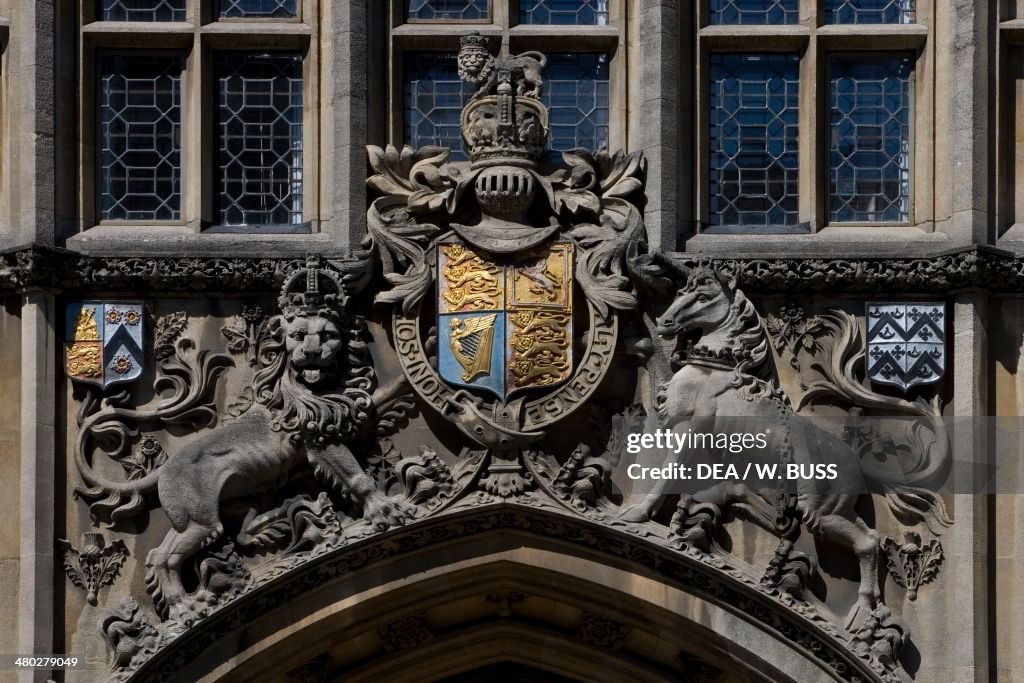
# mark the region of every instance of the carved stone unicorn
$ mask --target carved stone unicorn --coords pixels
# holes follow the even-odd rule
[[[850,616],[850,627],[878,607],[880,598],[878,572],[879,534],[854,510],[860,492],[869,490],[866,483],[875,482],[891,499],[890,504],[910,521],[949,523],[940,498],[916,486],[932,478],[947,465],[948,449],[943,448],[926,466],[887,480],[885,471],[865,462],[838,436],[797,415],[775,381],[769,339],[760,315],[731,279],[723,277],[711,267],[701,265],[692,270],[670,307],[656,322],[656,333],[668,340],[699,331],[700,338],[679,361],[681,367],[659,388],[658,411],[662,427],[671,428],[684,425],[696,432],[735,434],[749,432],[753,423],[766,427],[767,448],[755,453],[737,454],[711,448],[703,456],[721,462],[770,459],[802,464],[821,463],[824,455],[839,468],[834,480],[799,480],[794,506],[801,522],[817,537],[826,538],[854,551],[860,567],[859,602]],[[778,489],[753,491],[741,482],[729,481],[680,499],[679,509],[672,522],[673,530],[694,546],[708,545],[710,531],[724,506],[731,505],[742,515],[770,531],[779,533]],[[666,498],[664,485],[621,513],[625,521],[640,522],[652,519]],[[904,404],[911,408],[911,402],[881,397]]]

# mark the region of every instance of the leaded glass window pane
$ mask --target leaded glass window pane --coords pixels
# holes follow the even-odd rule
[[[408,18],[414,20],[431,20],[460,21],[481,20],[489,18],[489,0],[409,0],[408,5],[409,9]]]
[[[430,145],[450,148],[452,152],[450,158],[455,161],[467,160],[468,156],[463,147],[460,125],[461,110],[476,89],[473,85],[461,80],[457,74],[456,54],[451,53],[407,52],[404,59],[404,78],[405,142],[414,148]]]
[[[219,12],[220,17],[239,18],[293,18],[297,16],[297,8],[298,0],[218,0]]]
[[[99,199],[101,220],[180,220],[181,177],[180,147],[181,119],[181,76],[183,65],[181,57],[134,54],[129,57],[114,55],[101,55],[98,60],[99,92]]]
[[[214,66],[219,101],[216,126],[217,134],[219,196],[217,219],[220,225],[273,225],[300,224],[302,220],[303,125],[302,58],[298,53],[255,54],[242,52],[222,52],[215,55]]]
[[[799,0],[709,0],[709,24],[794,24],[798,22],[799,16]]]
[[[830,216],[832,221],[903,222],[909,220],[910,190],[910,86],[912,59],[908,56],[875,56],[859,54],[832,57],[829,62],[831,86],[830,105]]]
[[[754,227],[793,226],[798,223],[798,144],[799,56],[790,54],[712,54],[710,58],[710,186],[709,223],[713,226],[745,226]]]
[[[608,21],[608,0],[520,0],[519,6],[520,10],[519,24],[593,25],[606,25]]]
[[[100,0],[100,21],[157,21],[162,22],[186,20],[186,0]]]
[[[544,87],[542,97],[544,104],[549,107],[550,123],[549,149],[556,151],[565,151],[576,148],[583,148],[595,151],[606,145],[608,139],[609,119],[609,59],[607,54],[580,53],[576,54],[549,54],[544,71]]]
[[[891,24],[912,23],[915,19],[915,0],[826,0],[825,8],[826,12],[826,24]]]

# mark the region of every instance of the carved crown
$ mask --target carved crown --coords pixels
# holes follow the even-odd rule
[[[295,317],[320,315],[341,321],[348,297],[343,282],[337,274],[323,267],[318,257],[310,257],[307,261],[306,267],[295,270],[284,281],[278,303],[283,315],[289,320]]]
[[[471,101],[463,110],[461,121],[462,134],[470,149],[470,158],[476,168],[501,165],[534,166],[543,154],[548,135],[548,110],[540,101],[543,84],[541,72],[546,61],[545,56],[535,52],[495,57],[488,53],[486,39],[477,33],[462,37],[458,61],[460,77],[476,85],[478,89]]]

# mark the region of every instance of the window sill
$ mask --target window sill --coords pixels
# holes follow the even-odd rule
[[[956,246],[944,232],[927,232],[915,226],[901,225],[876,225],[871,227],[829,226],[816,233],[790,234],[768,234],[751,231],[740,234],[711,234],[704,232],[688,239],[685,244],[685,251],[710,255],[749,258],[789,257],[826,258],[870,256],[903,257],[931,256]]]
[[[825,49],[865,49],[865,39],[870,39],[870,48],[874,50],[919,49],[925,45],[929,32],[928,26],[919,24],[831,24],[820,27],[817,31],[817,37]]]
[[[802,25],[778,25],[772,26],[743,24],[731,25],[715,24],[700,29],[699,34],[702,44],[711,49],[724,50],[742,49],[747,50],[754,50],[771,48],[775,50],[782,49],[798,50],[807,45],[810,37],[810,28]]]
[[[68,238],[65,245],[67,249],[98,256],[178,256],[187,257],[210,256],[248,257],[287,256],[302,256],[308,251],[326,253],[339,252],[337,236],[326,233],[310,233],[292,234],[257,232],[231,233],[198,233],[186,226],[110,226],[100,225]]]

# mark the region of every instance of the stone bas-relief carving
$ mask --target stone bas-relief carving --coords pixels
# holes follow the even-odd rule
[[[378,531],[406,521],[411,511],[404,502],[386,497],[359,465],[348,446],[369,417],[374,376],[366,357],[358,322],[349,319],[344,309],[347,295],[339,277],[311,263],[286,279],[279,302],[281,313],[269,320],[258,339],[250,405],[234,418],[181,448],[172,448],[149,470],[132,470],[124,483],[106,479],[93,468],[89,455],[95,437],[103,433],[118,435],[117,444],[99,444],[99,448],[115,458],[124,452],[129,431],[140,422],[182,423],[211,422],[217,413],[209,400],[217,376],[232,363],[226,355],[191,352],[192,341],[178,338],[175,358],[164,361],[157,385],[172,386],[176,393],[150,412],[125,408],[123,396],[88,400],[81,415],[76,461],[83,483],[76,492],[89,502],[94,519],[117,522],[142,510],[145,492],[156,489],[171,527],[162,543],[148,554],[147,587],[160,615],[185,626],[232,591],[237,592],[248,578],[231,542],[223,543],[222,502],[272,485],[300,461],[309,461],[315,473],[353,499],[363,521]],[[340,534],[328,502],[323,496],[314,502],[303,498],[286,500],[276,511],[247,515],[236,541],[243,548],[262,548],[288,536],[290,550]],[[188,561],[204,549],[220,546],[198,564],[199,587],[190,594],[184,587],[182,575]],[[178,335],[184,330],[178,317],[158,327],[165,334]],[[158,338],[157,349],[169,342]]]
[[[128,550],[123,541],[119,539],[107,544],[102,534],[92,532],[83,534],[81,549],[74,547],[71,542],[63,539],[58,540],[58,544],[63,550],[63,563],[65,572],[73,584],[87,591],[87,603],[96,606],[98,589],[112,584],[117,577],[121,568],[128,556]]]
[[[657,333],[664,338],[675,338],[700,329],[700,340],[688,347],[676,373],[659,389],[659,415],[664,426],[686,424],[698,432],[743,433],[747,418],[771,419],[773,427],[767,436],[769,452],[781,462],[815,463],[813,447],[849,456],[835,458],[839,468],[836,484],[845,491],[864,477],[882,481],[893,508],[922,522],[927,515],[941,524],[949,524],[940,498],[919,487],[947,467],[948,450],[940,439],[941,451],[897,478],[859,458],[850,445],[811,422],[797,419],[788,399],[771,378],[769,341],[763,321],[745,295],[713,268],[700,267],[689,272],[685,285],[657,324]],[[860,564],[859,608],[870,614],[879,604],[880,590],[877,575],[879,536],[854,509],[858,495],[831,491],[829,483],[800,480],[794,501],[769,501],[776,492],[755,492],[740,483],[722,484],[692,496],[683,496],[672,526],[685,542],[707,548],[719,508],[734,504],[754,522],[774,531],[787,506],[793,506],[810,531],[854,551]],[[941,421],[941,415],[928,402],[913,402],[870,395],[845,378],[839,378],[865,407],[889,407]],[[647,521],[664,501],[663,490],[656,489],[643,501],[622,514],[627,521]],[[727,462],[725,451],[711,456]],[[935,425],[936,434],[942,433],[942,425]]]
[[[804,462],[802,411],[823,402],[853,414],[877,411],[938,420],[938,400],[897,399],[874,392],[863,382],[863,333],[855,317],[838,309],[808,318],[796,307],[765,319],[743,290],[763,282],[785,291],[789,282],[773,261],[710,266],[649,252],[640,211],[645,167],[642,155],[578,150],[562,154],[561,164],[544,163],[548,112],[539,100],[544,60],[541,55],[489,56],[480,38],[468,37],[459,60],[464,77],[480,86],[461,117],[471,163],[449,164],[447,149],[370,148],[368,236],[353,259],[265,262],[254,273],[224,260],[215,277],[240,278],[264,292],[280,285],[279,310],[238,304],[235,317],[221,322],[217,349],[179,313],[154,320],[155,398],[139,408],[131,391],[88,390],[81,401],[75,450],[79,491],[94,520],[127,535],[132,520],[160,502],[151,520],[167,526],[160,545],[132,550],[146,559],[146,593],[104,608],[99,628],[110,650],[112,679],[166,679],[169,653],[196,652],[256,614],[240,596],[256,591],[273,607],[277,598],[413,548],[490,529],[529,530],[613,554],[731,603],[764,627],[824,660],[841,680],[900,680],[900,655],[911,634],[894,601],[884,602],[878,581],[879,527],[857,512],[855,495],[750,490],[732,481],[681,498],[672,510],[660,493],[623,499],[621,463],[628,435],[694,418],[708,421],[707,431],[728,431],[728,417],[765,416],[781,425],[769,451],[780,461]],[[947,453],[939,447],[916,454],[908,481],[888,486],[888,526],[928,526],[937,535],[949,521],[940,499],[915,484],[944,466]],[[842,615],[812,589],[826,571],[804,531],[843,546],[858,566],[859,604]],[[868,429],[812,437],[846,454],[847,477],[881,476],[864,454],[896,451]],[[754,567],[719,542],[727,525],[749,523],[766,529],[775,548]],[[378,631],[393,657],[433,639],[429,625],[413,610]],[[618,648],[631,631],[610,616],[586,614],[577,637]],[[936,577],[919,537],[895,563],[908,590]],[[813,367],[800,396],[786,394],[773,370],[773,349],[798,373]],[[845,263],[819,266],[839,279],[883,277]],[[498,616],[516,615],[523,595],[492,595]],[[122,264],[124,282],[136,283],[145,266]],[[496,504],[528,507],[535,517],[490,507]],[[151,262],[156,271],[207,266]],[[156,274],[153,281],[175,289],[182,282]],[[319,573],[298,580],[297,568],[315,565]],[[473,513],[472,524],[448,520]],[[705,670],[688,661],[688,676]],[[354,311],[372,311],[368,325]]]

